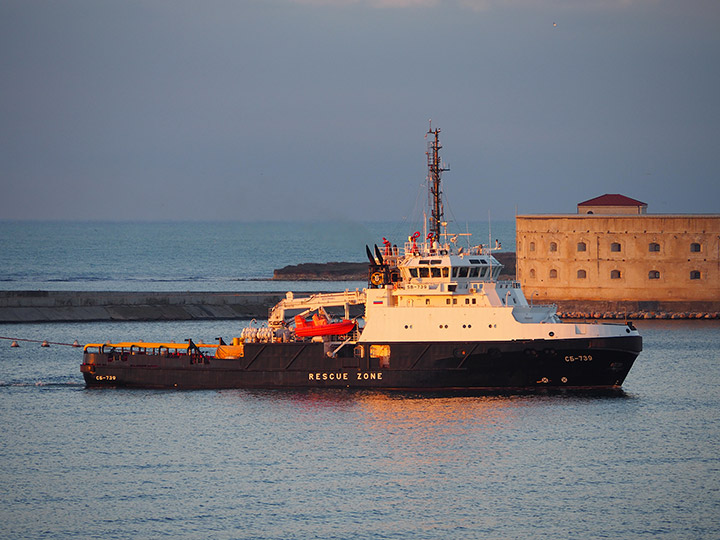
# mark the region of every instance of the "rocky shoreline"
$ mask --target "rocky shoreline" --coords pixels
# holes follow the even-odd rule
[[[670,319],[720,319],[720,302],[679,302],[657,301],[616,301],[612,302],[604,301],[548,301],[542,303],[555,303],[558,307],[558,315],[564,319],[609,319],[613,320]]]
[[[720,312],[620,312],[603,312],[581,311],[565,312],[558,311],[558,316],[563,319],[579,320],[598,319],[629,320],[652,319],[720,319]]]
[[[290,265],[274,271],[272,279],[282,281],[366,281],[368,276],[368,263],[340,262],[329,262],[327,263],[303,263],[296,265]]]
[[[274,271],[272,280],[293,281],[366,281],[368,277],[368,262],[328,262],[326,263],[303,263],[296,265],[289,265]],[[516,269],[516,254],[512,252],[499,252],[494,254],[495,258],[504,266],[499,279],[515,279]]]

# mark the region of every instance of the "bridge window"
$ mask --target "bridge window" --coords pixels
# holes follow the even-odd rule
[[[557,252],[557,243],[555,242],[551,242],[550,245],[550,252]]]
[[[611,252],[621,252],[621,244],[616,242],[615,242],[611,244]]]
[[[696,252],[701,252],[701,244],[699,243],[691,243],[690,247],[690,251],[693,252],[698,253]]]
[[[478,267],[472,267],[471,269],[470,267],[469,276],[471,278],[477,278],[479,275],[480,268]]]
[[[586,243],[584,242],[579,242],[577,245],[577,251],[580,252],[585,252],[587,248]]]
[[[558,278],[557,277],[557,270],[555,269],[551,269],[549,273],[549,277],[552,279]]]
[[[581,269],[577,271],[577,278],[580,279],[585,279],[587,276],[586,271],[583,269]]]
[[[694,270],[690,272],[690,279],[693,280],[697,280],[701,279],[701,272],[696,270]]]
[[[467,278],[468,277],[469,267],[459,267],[459,277],[463,278]]]
[[[660,252],[660,245],[657,243],[654,242],[649,244],[649,252]]]
[[[656,270],[651,270],[648,275],[648,279],[659,279],[660,277],[660,272]]]
[[[621,277],[621,272],[618,270],[612,270],[610,275],[611,279],[620,279]]]
[[[442,277],[441,276],[441,268],[437,267],[431,267],[431,277],[436,278]]]
[[[409,269],[411,277],[416,278],[418,277],[418,269],[416,268],[411,268]]]
[[[419,273],[421,278],[428,278],[430,275],[430,269],[427,267],[423,267],[419,268]]]

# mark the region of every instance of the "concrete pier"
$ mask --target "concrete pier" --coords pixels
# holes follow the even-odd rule
[[[228,292],[100,292],[66,291],[0,291],[0,323],[91,321],[134,321],[267,318],[269,308],[285,297],[283,292],[232,293]]]

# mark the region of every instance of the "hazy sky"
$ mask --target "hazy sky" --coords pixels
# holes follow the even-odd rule
[[[716,0],[191,0],[0,0],[0,219],[201,220],[397,220],[413,212],[426,173],[425,136],[430,118],[442,131],[442,158],[452,169],[443,176],[450,214],[459,220],[511,219],[517,213],[574,212],[576,203],[606,193],[620,193],[646,202],[653,213],[720,212],[720,3]]]

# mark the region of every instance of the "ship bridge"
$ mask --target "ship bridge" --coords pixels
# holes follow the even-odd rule
[[[433,242],[417,243],[412,236],[405,246],[405,255],[401,257],[390,257],[387,263],[396,265],[400,273],[402,282],[408,284],[431,283],[467,283],[468,280],[485,282],[497,280],[503,266],[492,256],[491,249],[481,245],[469,248],[465,251],[462,247],[455,249],[454,244]]]

